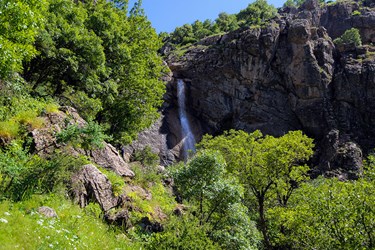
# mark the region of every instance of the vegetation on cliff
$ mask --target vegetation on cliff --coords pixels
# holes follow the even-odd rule
[[[213,35],[227,32],[235,30],[241,27],[258,26],[265,24],[270,19],[276,16],[277,12],[276,8],[272,5],[269,5],[266,0],[256,0],[243,10],[242,10],[237,14],[228,14],[224,12],[219,14],[218,18],[213,22],[208,19],[203,22],[197,20],[192,24],[186,24],[180,27],[178,27],[172,32],[170,34],[166,33],[161,33],[160,35],[165,43],[170,43],[179,46],[190,44],[198,41],[203,38]]]
[[[133,153],[129,163],[125,162],[116,149],[104,141],[110,141],[118,145],[132,140],[138,132],[150,125],[157,117],[165,87],[161,78],[167,70],[157,52],[163,44],[143,13],[140,0],[129,11],[126,0],[73,1],[69,0],[3,0],[0,6],[0,248],[59,249],[325,249],[375,249],[375,198],[369,194],[375,193],[375,156],[370,154],[356,180],[318,178],[311,181],[309,163],[314,153],[313,140],[300,131],[291,131],[277,138],[257,131],[251,133],[233,130],[227,131],[215,137],[206,135],[197,146],[197,153],[184,162],[176,163],[166,170],[159,165],[159,157],[148,147]],[[214,23],[208,20],[178,27],[172,34],[161,34],[162,39],[177,46],[187,45],[214,34],[252,26],[261,27],[276,15],[276,9],[263,0],[258,0],[236,15],[221,13]],[[110,199],[106,205],[94,195],[101,187],[94,188],[77,177],[84,165],[96,170],[96,175],[89,176],[94,183],[100,177]],[[359,30],[350,29],[334,43],[352,43],[356,46],[361,45]],[[109,168],[102,159],[95,159],[102,152],[110,152],[120,160],[120,170]],[[39,209],[46,205],[54,209],[56,216],[46,217]],[[302,1],[292,1],[297,6]],[[77,199],[74,192],[82,194]]]

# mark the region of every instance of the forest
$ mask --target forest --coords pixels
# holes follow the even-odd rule
[[[160,52],[167,45],[175,55],[205,38],[239,30],[264,28],[274,19],[279,17],[278,10],[264,0],[257,0],[236,14],[220,13],[216,20],[197,21],[176,28],[173,32],[157,34],[143,9],[141,0],[130,7],[127,0],[1,0],[0,5],[0,249],[239,249],[375,249],[375,189],[375,154],[366,154],[360,174],[352,179],[312,177],[312,159],[316,153],[315,140],[299,130],[287,132],[279,137],[268,135],[258,130],[249,132],[231,129],[214,136],[206,134],[196,146],[197,151],[186,159],[161,168],[159,156],[148,147],[134,152],[128,162],[130,174],[120,174],[101,164],[95,155],[109,148],[120,156],[122,147],[137,139],[138,133],[150,127],[159,117],[167,85],[162,78],[171,73],[164,60],[168,56]],[[86,193],[87,199],[83,205],[75,198],[77,187],[73,180],[88,165],[95,169],[111,187],[108,192],[117,203],[108,209]],[[333,41],[336,46],[350,44],[359,47],[363,45],[358,29],[352,28]],[[299,8],[304,0],[288,0],[283,8]],[[40,211],[44,207],[52,208],[56,215],[46,216]],[[337,3],[320,1],[321,5]]]

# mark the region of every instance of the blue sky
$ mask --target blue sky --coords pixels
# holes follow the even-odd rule
[[[143,7],[145,10],[147,16],[158,33],[162,31],[171,32],[178,26],[180,26],[186,23],[191,23],[198,19],[201,20],[209,19],[214,20],[220,12],[226,12],[231,14],[236,13],[247,7],[247,5],[253,2],[253,0],[190,0],[186,1],[182,0],[143,0]],[[276,7],[281,7],[286,0],[268,0],[268,4],[272,4]],[[130,0],[130,6],[131,8],[136,0]]]

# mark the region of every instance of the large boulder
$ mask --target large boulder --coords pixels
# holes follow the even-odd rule
[[[113,208],[117,207],[122,201],[121,197],[116,197],[113,193],[112,189],[112,185],[108,178],[97,168],[93,164],[89,164],[82,167],[72,178],[72,192],[75,202],[79,204],[81,207],[85,207],[91,202],[97,202],[101,207],[104,212],[107,212]]]

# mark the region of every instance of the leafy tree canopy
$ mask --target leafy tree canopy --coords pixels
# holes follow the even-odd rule
[[[299,184],[307,179],[307,172],[309,168],[303,163],[312,156],[313,140],[302,134],[302,131],[293,131],[288,133],[281,137],[277,138],[270,136],[263,136],[259,130],[249,134],[243,131],[238,131],[232,130],[216,137],[205,136],[198,146],[201,149],[219,150],[224,157],[228,165],[229,172],[236,176],[245,189],[245,196],[244,200],[249,210],[257,211],[258,217],[258,227],[263,235],[265,247],[268,249],[271,245],[266,212],[269,207],[277,206],[286,207],[289,199]]]
[[[29,85],[33,97],[53,97],[62,105],[67,105],[75,107],[85,119],[97,121],[106,128],[116,142],[129,142],[138,132],[151,124],[158,115],[157,110],[161,104],[164,91],[164,85],[160,79],[166,69],[157,53],[162,43],[144,14],[139,0],[128,15],[127,1],[120,0],[112,1],[101,0],[95,1],[47,0],[42,1],[29,1],[12,1],[7,5],[3,1],[0,5],[0,11],[5,10],[0,18],[4,18],[0,25],[0,52],[5,54],[0,60],[0,69],[2,77],[23,70],[22,75]],[[10,21],[18,25],[8,25]]]

